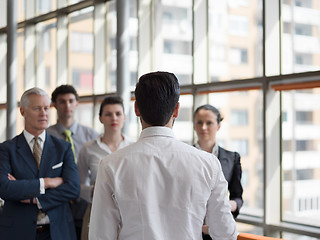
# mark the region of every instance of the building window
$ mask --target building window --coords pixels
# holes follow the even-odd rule
[[[235,126],[244,126],[248,125],[248,114],[247,110],[232,110],[231,113],[231,124]]]
[[[71,50],[73,52],[83,53],[87,53],[92,54],[93,50],[93,44],[94,46],[93,40],[93,36],[91,33],[79,32],[74,32],[74,31],[70,33],[70,42],[72,42],[72,44],[70,44]]]
[[[300,169],[296,170],[296,180],[308,180],[313,179],[313,175],[314,177],[313,172],[315,170],[311,169]]]
[[[313,140],[297,140],[296,143],[296,151],[310,151],[314,150],[313,145]]]
[[[311,111],[297,111],[296,114],[296,122],[300,124],[308,124],[312,123],[313,117],[313,112]]]
[[[249,26],[248,18],[245,16],[234,15],[230,15],[229,18],[229,32],[231,35],[238,36],[244,36],[242,37],[248,36],[248,32]]]
[[[238,65],[241,64],[247,64],[248,62],[248,53],[247,49],[243,48],[231,48],[229,58],[231,63],[234,64]]]

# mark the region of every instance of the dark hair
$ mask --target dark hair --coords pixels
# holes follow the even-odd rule
[[[162,126],[166,125],[169,121],[179,100],[180,94],[180,89],[178,80],[173,73],[165,72],[152,72],[144,75],[140,77],[138,83],[136,84],[135,95],[137,106],[141,115],[142,119],[148,124],[155,126]]]
[[[209,104],[204,104],[206,105],[203,105],[197,108],[194,113],[193,118],[194,120],[195,118],[197,113],[201,110],[209,110],[213,112],[217,117],[217,123],[219,124],[223,119],[223,118],[220,113],[218,109],[213,106]]]
[[[102,116],[102,114],[104,106],[111,104],[117,104],[121,105],[121,106],[123,110],[124,113],[124,109],[123,100],[120,96],[108,96],[106,97],[105,97],[100,106],[99,115],[100,116]]]
[[[60,95],[66,94],[70,93],[75,95],[77,101],[79,100],[79,96],[78,96],[77,92],[73,86],[69,85],[62,85],[58,87],[53,91],[51,96],[52,102],[56,102],[56,100],[59,94]]]

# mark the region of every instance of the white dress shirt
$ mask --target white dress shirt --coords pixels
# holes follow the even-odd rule
[[[91,195],[93,187],[94,187],[98,170],[99,164],[101,159],[112,153],[109,147],[104,143],[101,140],[102,135],[97,138],[93,140],[86,143],[81,149],[79,154],[78,163],[77,163],[80,176],[81,192],[80,197],[91,203],[92,201]],[[118,149],[120,149],[132,143],[126,136],[123,136],[124,140],[119,144]]]
[[[89,234],[91,240],[117,239],[118,226],[120,228],[119,235],[119,240],[169,240],[173,239],[194,240],[201,239],[202,227],[205,217],[211,237],[215,240],[236,240],[237,234],[235,222],[232,216],[227,194],[227,183],[223,175],[220,164],[217,158],[211,154],[199,150],[175,139],[171,128],[163,127],[148,127],[142,131],[138,141],[102,159],[99,168],[95,186]]]

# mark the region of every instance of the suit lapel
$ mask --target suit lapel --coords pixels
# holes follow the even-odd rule
[[[52,138],[47,132],[46,135],[46,140],[45,140],[43,149],[42,156],[41,160],[39,173],[40,177],[45,173],[47,173],[50,169],[50,168],[55,161],[56,157],[56,151],[55,146],[52,140]]]
[[[38,171],[36,163],[30,148],[22,132],[17,138],[17,152],[21,159],[26,162],[26,163],[31,169],[36,176]]]

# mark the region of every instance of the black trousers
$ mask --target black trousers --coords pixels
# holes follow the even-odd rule
[[[48,224],[49,225],[45,225],[41,227],[37,227],[37,229],[36,240],[51,240],[50,229],[50,225]]]

